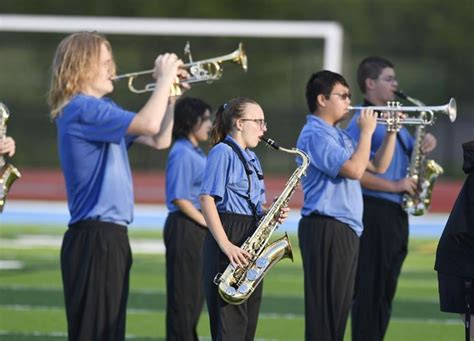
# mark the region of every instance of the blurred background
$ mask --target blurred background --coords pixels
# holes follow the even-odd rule
[[[407,95],[420,99],[429,106],[446,104],[452,96],[458,101],[458,120],[453,124],[441,114],[434,126],[427,129],[438,137],[438,146],[431,156],[446,169],[442,179],[454,179],[462,177],[461,167],[462,157],[461,143],[474,138],[474,100],[471,82],[474,76],[474,41],[472,37],[474,17],[473,2],[469,0],[459,0],[454,3],[441,0],[395,1],[378,0],[290,1],[279,0],[241,1],[168,1],[134,0],[109,1],[85,0],[74,2],[55,0],[32,1],[26,0],[1,0],[0,14],[70,15],[91,16],[119,16],[149,18],[193,18],[312,21],[336,21],[343,27],[343,48],[342,73],[350,83],[354,95],[353,104],[357,104],[362,98],[355,79],[357,66],[361,59],[369,55],[380,55],[389,58],[395,65],[400,87]],[[222,79],[212,84],[196,84],[187,95],[201,97],[211,103],[214,108],[235,96],[246,96],[257,100],[265,110],[269,130],[268,134],[283,145],[293,146],[307,114],[303,89],[310,74],[323,68],[323,39],[157,36],[107,34],[113,47],[119,73],[150,69],[157,54],[171,50],[184,59],[183,49],[186,41],[190,41],[194,59],[199,60],[230,53],[243,41],[249,60],[249,71],[245,75],[237,65],[226,64]],[[16,137],[17,153],[13,159],[16,168],[27,170],[59,169],[55,127],[49,118],[46,101],[49,84],[49,69],[56,46],[67,33],[46,33],[0,32],[0,100],[6,104],[11,113],[7,134]],[[132,168],[136,171],[154,172],[163,170],[167,153],[136,146],[131,154]],[[260,146],[258,151],[267,174],[285,175],[294,168],[294,159],[277,156],[275,152]],[[150,94],[139,95],[130,93],[124,80],[117,84],[112,98],[127,109],[138,110]]]
[[[435,125],[426,130],[436,135],[439,144],[430,156],[443,166],[445,173],[435,183],[431,213],[421,217],[410,217],[410,249],[398,286],[387,341],[462,340],[462,324],[456,315],[439,313],[437,280],[433,265],[438,240],[463,180],[461,143],[474,139],[474,96],[472,84],[474,77],[474,0],[415,0],[331,0],[249,0],[229,1],[87,0],[75,1],[53,0],[0,0],[0,28],[3,15],[48,15],[102,17],[252,20],[263,22],[284,20],[298,22],[337,22],[343,29],[343,49],[341,71],[351,86],[354,104],[360,103],[362,98],[355,79],[357,66],[365,56],[382,55],[394,63],[400,88],[408,95],[421,100],[429,106],[446,105],[452,96],[457,100],[458,118],[453,124],[441,113]],[[16,138],[17,152],[11,162],[22,172],[22,177],[13,185],[4,211],[0,218],[0,339],[8,341],[66,341],[66,328],[59,262],[59,247],[69,216],[65,199],[64,181],[59,168],[55,126],[49,118],[47,103],[51,62],[57,45],[68,34],[64,32],[50,33],[16,32],[0,30],[0,99],[11,111],[7,134]],[[312,38],[267,38],[196,36],[106,34],[113,47],[119,74],[151,69],[157,54],[170,51],[186,59],[182,49],[189,40],[195,61],[231,53],[243,41],[249,60],[249,71],[245,74],[237,64],[225,63],[223,77],[212,84],[196,84],[186,95],[204,98],[216,109],[231,98],[241,96],[253,98],[263,106],[268,124],[268,135],[284,146],[293,147],[308,112],[303,90],[310,74],[323,68],[324,40]],[[164,340],[165,283],[164,250],[161,229],[168,210],[162,205],[164,198],[164,170],[167,153],[135,145],[131,154],[136,200],[135,220],[130,231],[134,262],[127,316],[127,339],[150,341]],[[273,270],[265,284],[265,297],[259,321],[258,340],[302,340],[304,327],[303,281],[297,239],[295,235],[302,199],[301,191],[297,191],[291,202],[295,209],[280,230],[289,231],[295,251],[295,263],[283,262]],[[259,146],[256,151],[264,167],[268,198],[278,195],[295,166],[294,158]],[[150,94],[136,95],[128,90],[126,81],[117,83],[112,98],[123,107],[134,111],[141,108]],[[200,340],[210,340],[207,315],[204,311],[199,327]],[[345,340],[350,340],[350,328],[347,328]]]

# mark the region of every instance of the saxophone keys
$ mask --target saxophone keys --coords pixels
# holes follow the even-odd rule
[[[225,293],[228,295],[233,297],[234,295],[235,297],[236,292],[237,292],[235,288],[231,286],[230,286],[226,288]]]
[[[260,275],[260,271],[259,271],[255,269],[249,269],[247,273],[247,280],[251,281],[255,281]]]
[[[249,292],[250,288],[250,286],[245,283],[244,283],[239,286],[238,291],[241,294],[245,294]]]
[[[220,281],[221,283],[221,278],[222,274],[221,273],[217,273],[214,278],[213,281],[214,284],[219,285]]]
[[[266,268],[268,266],[269,262],[267,258],[258,258],[255,263],[258,268]]]

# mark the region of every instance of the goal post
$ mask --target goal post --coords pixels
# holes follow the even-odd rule
[[[141,35],[172,36],[199,36],[232,37],[273,38],[311,38],[324,40],[323,68],[329,70],[340,73],[342,69],[343,37],[343,29],[339,23],[331,21],[287,21],[200,19],[145,18],[84,16],[28,15],[2,14],[0,18],[0,31],[8,32],[22,32],[63,33],[90,30],[94,30],[106,34]]]

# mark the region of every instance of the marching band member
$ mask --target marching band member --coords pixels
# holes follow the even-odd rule
[[[174,142],[168,157],[166,172],[166,201],[169,212],[164,228],[164,240],[166,248],[167,293],[166,330],[166,340],[170,341],[177,340],[185,341],[198,340],[196,329],[204,301],[204,292],[202,280],[202,248],[207,229],[206,223],[200,210],[199,197],[200,188],[206,162],[206,157],[203,151],[198,146],[200,142],[207,141],[211,126],[211,107],[202,100],[190,97],[181,99],[176,102],[173,131]]]
[[[364,211],[363,216],[364,232],[360,240],[359,262],[357,270],[351,320],[352,324],[352,340],[357,341],[382,341],[387,330],[391,312],[391,307],[402,265],[408,251],[408,217],[401,205],[404,192],[414,194],[416,189],[416,180],[406,177],[413,148],[413,139],[406,128],[401,128],[397,135],[393,158],[386,172],[377,175],[367,170],[361,178],[363,190]],[[385,58],[377,57],[367,57],[360,63],[357,74],[359,86],[365,97],[363,106],[386,106],[388,101],[393,101],[398,85],[393,64]],[[380,146],[387,132],[383,125],[378,125],[372,137],[371,153],[375,153]],[[425,152],[433,150],[436,145],[436,140],[432,134],[426,134],[422,146]],[[348,126],[348,132],[353,138],[358,139],[360,131],[356,123],[358,112]]]
[[[474,311],[472,307],[474,303],[474,212],[474,140],[462,143],[463,153],[463,162],[462,169],[467,176],[455,202],[445,226],[436,251],[435,269],[438,274],[438,286],[440,310],[444,312],[460,314],[465,326],[465,340],[474,341]]]
[[[71,217],[61,248],[61,264],[68,329],[69,340],[103,340],[116,341],[125,339],[126,309],[129,286],[129,275],[132,259],[127,229],[133,218],[133,188],[127,150],[134,141],[159,149],[167,148],[170,144],[173,119],[174,99],[169,100],[170,89],[177,76],[187,77],[187,72],[178,69],[182,63],[174,54],[159,55],[155,61],[156,89],[142,109],[135,113],[123,109],[105,96],[113,91],[112,79],[115,75],[115,65],[110,44],[103,35],[93,32],[80,32],[69,35],[61,41],[54,56],[49,101],[51,116],[57,127],[59,157],[66,184],[68,204]]]
[[[349,86],[341,75],[328,71],[320,71],[311,76],[306,87],[306,98],[310,113],[298,139],[297,148],[307,153],[311,160],[306,177],[301,178],[304,195],[304,205],[301,212],[302,218],[299,223],[298,234],[304,270],[305,314],[305,340],[321,340],[342,341],[351,304],[358,253],[359,239],[362,232],[362,196],[359,180],[366,168],[372,171],[384,172],[391,160],[396,133],[389,134],[382,147],[373,160],[369,160],[370,154],[371,137],[376,125],[376,115],[370,110],[363,110],[359,120],[361,133],[358,144],[343,130],[337,127],[337,123],[346,118],[351,97]]]
[[[212,340],[254,340],[262,294],[262,281],[247,301],[239,305],[231,305],[222,300],[218,293],[218,288],[213,281],[217,273],[223,273],[229,262],[236,266],[246,266],[251,255],[239,247],[255,231],[259,217],[264,214],[265,192],[262,169],[257,156],[250,149],[256,147],[267,130],[263,109],[254,101],[246,98],[235,98],[220,107],[217,112],[211,136],[211,140],[214,145],[208,156],[201,190],[200,203],[209,231],[204,242],[203,269],[206,298],[209,314]],[[281,221],[286,218],[289,209],[285,209],[280,216]]]

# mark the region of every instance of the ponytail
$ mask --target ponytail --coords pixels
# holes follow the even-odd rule
[[[225,139],[226,135],[230,133],[234,125],[235,120],[243,117],[245,108],[247,104],[257,104],[254,100],[242,97],[232,99],[227,103],[221,105],[215,114],[215,119],[210,135],[210,140],[212,145],[215,145],[221,142]]]

